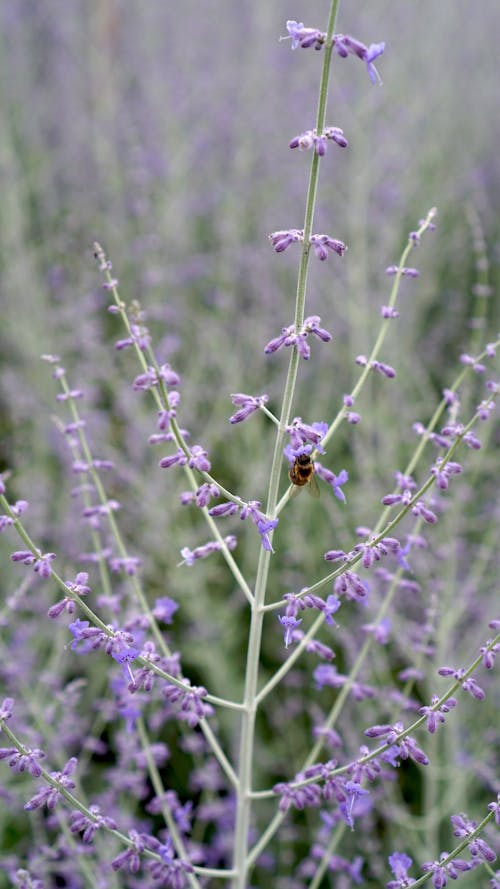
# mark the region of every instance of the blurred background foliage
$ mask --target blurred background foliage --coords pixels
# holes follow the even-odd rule
[[[293,320],[298,250],[275,256],[266,238],[272,230],[302,226],[310,156],[289,151],[288,140],[314,124],[321,55],[278,42],[289,18],[325,28],[328,0],[259,2],[80,0],[5,0],[0,7],[0,302],[0,469],[12,469],[10,496],[30,499],[29,525],[43,549],[54,549],[70,577],[83,542],[75,530],[80,506],[71,501],[68,453],[53,420],[55,387],[41,353],[59,353],[72,386],[85,389],[84,411],[96,457],[111,457],[117,465],[108,492],[125,504],[119,518],[132,551],[141,555],[148,598],[171,594],[183,600],[179,622],[186,662],[205,685],[218,689],[222,663],[242,664],[245,613],[217,556],[200,569],[177,569],[180,547],[204,542],[207,532],[199,516],[177,505],[184,484],[176,471],[157,473],[158,454],[146,443],[156,424],[150,401],[129,386],[138,371],[132,354],[114,352],[113,343],[124,334],[109,315],[92,254],[92,242],[99,239],[112,259],[124,301],[138,299],[147,311],[160,361],[169,361],[183,378],[180,421],[210,452],[214,475],[243,498],[264,500],[273,431],[260,416],[231,429],[229,392],[269,393],[271,407],[278,413],[288,355],[263,356],[264,344]],[[460,352],[494,338],[500,320],[497,300],[479,300],[474,286],[488,274],[493,287],[498,282],[500,185],[497,40],[500,12],[497,0],[421,0],[405,3],[378,1],[341,3],[338,29],[367,43],[387,41],[379,66],[384,87],[372,87],[359,60],[334,58],[327,123],[342,127],[351,144],[345,152],[331,147],[322,164],[315,229],[346,241],[350,249],[344,258],[311,263],[307,314],[318,314],[335,339],[329,347],[313,341],[311,362],[301,364],[295,412],[307,422],[332,419],[358,375],[354,357],[370,349],[390,284],[383,269],[397,261],[408,234],[432,205],[439,207],[438,228],[411,257],[422,273],[418,281],[403,281],[399,318],[380,358],[398,368],[396,382],[371,379],[357,406],[363,418],[359,427],[344,427],[332,444],[324,463],[337,472],[347,467],[351,478],[345,510],[324,495],[319,506],[302,497],[290,504],[275,540],[279,554],[270,589],[276,598],[322,574],[321,554],[330,547],[351,547],[356,525],[374,525],[381,495],[392,488],[392,471],[403,468],[413,445],[412,422],[429,420],[442,389],[458,375]],[[494,497],[490,484],[497,467],[493,447],[461,494],[464,511],[446,515],[441,539],[455,539],[456,553],[437,542],[434,556],[452,565],[442,583],[446,602],[474,574],[488,603],[493,592],[491,562]],[[238,561],[251,578],[258,546],[253,529],[227,523],[220,528],[242,532]],[[264,646],[264,665],[274,670],[280,642],[274,628]],[[7,567],[1,582],[10,595],[20,575]],[[241,678],[235,670],[232,681],[228,696],[239,695]],[[285,741],[300,748],[309,726]],[[39,608],[44,613],[53,593],[44,585]],[[483,562],[470,561],[479,536]],[[465,401],[472,406],[481,390],[475,385]],[[471,657],[470,637],[456,656]],[[381,680],[394,670],[381,658]],[[482,329],[470,323],[484,310]],[[482,640],[483,622],[472,642]]]

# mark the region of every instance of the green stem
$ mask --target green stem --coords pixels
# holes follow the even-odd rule
[[[241,729],[238,772],[239,788],[237,803],[233,866],[237,874],[233,882],[234,889],[244,889],[248,884],[248,841],[251,813],[252,769],[255,743],[255,723],[258,704],[258,678],[264,614],[263,607],[265,602],[271,553],[263,548],[260,553],[251,616],[245,676],[244,705]],[[286,430],[289,425],[300,357],[295,346],[291,351],[280,416],[277,430],[270,474],[266,514],[272,519],[276,512]],[[310,246],[319,177],[319,156],[314,152],[311,164],[304,221],[304,236],[298,274],[295,309],[295,329],[300,330],[304,320]],[[317,112],[316,128],[318,133],[324,130],[332,49],[331,38],[334,30],[339,0],[333,0],[329,17],[327,37],[325,44]]]

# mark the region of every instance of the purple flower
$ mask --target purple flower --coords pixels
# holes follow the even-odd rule
[[[333,616],[341,606],[341,601],[337,597],[332,594],[330,594],[327,598],[323,611],[325,622],[329,625],[335,625],[335,620],[334,622]]]
[[[187,492],[183,495],[181,495],[181,501],[183,504],[194,501],[198,508],[203,508],[207,506],[211,499],[220,495],[219,487],[212,483],[203,483],[197,490],[195,493],[191,492]]]
[[[452,476],[459,474],[463,471],[462,466],[458,463],[450,461],[443,466],[442,464],[442,460],[438,460],[432,467],[430,471],[435,478],[437,487],[444,491],[448,488],[449,482]]]
[[[283,627],[285,628],[284,636],[284,640],[285,648],[288,648],[293,641],[293,633],[297,626],[299,626],[303,619],[297,619],[290,615],[278,615],[278,619]]]
[[[394,852],[388,859],[390,868],[396,879],[387,883],[386,889],[404,889],[414,882],[407,872],[413,863],[411,858],[404,853]]]
[[[183,450],[179,448],[176,454],[165,457],[160,460],[159,463],[160,468],[169,468],[175,465],[183,466],[187,463],[188,459],[186,455]]]
[[[367,633],[370,633],[376,642],[381,645],[385,645],[389,642],[392,623],[389,618],[384,618],[377,624],[367,624],[362,626],[362,630]]]
[[[439,699],[437,696],[433,696],[430,707],[426,706],[422,707],[419,711],[421,714],[426,716],[426,726],[428,733],[435,733],[439,725],[445,722],[445,715],[456,706],[457,702],[455,698],[451,697],[438,708],[436,710],[436,705]]]
[[[287,20],[286,25],[288,32],[288,36],[292,41],[291,49],[294,50],[299,46],[302,48],[308,48],[312,46],[317,50],[321,49],[324,43],[326,37],[325,33],[313,28],[305,28],[303,23],[299,23],[293,20]],[[285,37],[279,39],[284,40],[289,38]]]
[[[113,870],[117,871],[125,867],[132,873],[137,873],[141,865],[141,855],[147,847],[149,837],[145,834],[140,834],[134,830],[130,830],[129,835],[132,845],[115,857],[111,863]]]
[[[12,711],[14,706],[14,702],[13,698],[4,698],[0,706],[0,720],[6,720],[12,717]]]
[[[38,556],[33,555],[30,551],[17,551],[11,554],[11,559],[14,563],[19,561],[26,565],[31,566],[32,564],[34,571],[44,578],[48,578],[51,573],[50,563],[56,558],[56,553],[47,553],[43,554],[39,552]]]
[[[0,748],[0,760],[8,759],[8,764],[14,773],[22,773],[26,771],[35,777],[39,777],[42,773],[42,769],[38,762],[39,759],[45,758],[45,753],[39,749],[25,749],[23,753],[14,748]]]
[[[303,423],[301,417],[295,417],[286,430],[290,437],[290,444],[284,448],[284,452],[287,459],[291,462],[302,453],[310,453],[312,449],[311,445],[323,455],[325,452],[320,443],[328,431],[328,424],[323,421],[316,421],[311,424]],[[305,446],[309,448],[309,450],[305,450]]]
[[[335,497],[345,504],[346,502],[346,498],[344,493],[342,490],[342,486],[347,483],[349,477],[346,470],[341,470],[339,474],[337,475],[324,467],[319,462],[315,462],[315,469],[318,476],[332,487]]]
[[[296,346],[301,357],[307,360],[310,356],[310,348],[306,340],[310,332],[323,342],[329,342],[332,338],[331,334],[326,330],[320,326],[321,318],[318,316],[308,316],[299,330],[296,330],[295,325],[282,328],[282,332],[280,336],[271,340],[266,346],[264,351],[266,355],[277,351],[284,346]]]
[[[124,557],[113,557],[109,558],[109,563],[110,569],[114,572],[118,572],[122,571],[129,576],[136,576],[138,567],[142,564],[142,559],[139,557],[128,556]]]
[[[298,148],[301,150],[306,150],[313,147],[319,156],[324,156],[326,153],[328,140],[335,142],[340,147],[344,148],[348,146],[348,142],[340,128],[336,127],[328,127],[318,136],[316,129],[308,130],[298,136],[294,137],[290,142],[290,149]]]
[[[156,599],[153,611],[153,614],[156,619],[162,621],[163,623],[170,624],[173,622],[173,617],[179,606],[176,601],[168,597],[162,597]]]
[[[15,504],[10,506],[11,512],[14,513],[15,517],[19,517],[28,507],[28,502],[23,500],[18,500]],[[0,533],[4,531],[8,527],[12,525],[15,519],[6,515],[0,515]],[[4,489],[4,491],[0,490],[0,493],[5,493],[5,486],[0,476],[0,481]]]
[[[395,265],[391,265],[385,269],[385,273],[389,276],[395,276],[399,272],[402,276],[414,278],[418,277],[420,273],[416,268],[406,267],[400,267]]]
[[[139,657],[140,653],[141,653],[139,649],[132,647],[126,647],[119,650],[113,650],[110,655],[121,665],[125,665],[129,664]]]
[[[274,232],[269,235],[269,238],[276,253],[282,252],[288,248],[293,243],[299,242],[303,241],[303,230],[291,229],[289,230],[281,230]]]
[[[302,810],[307,807],[316,807],[320,805],[322,796],[320,785],[314,784],[310,784],[300,787],[292,787],[290,784],[280,783],[273,786],[273,792],[281,796],[279,806],[280,812],[287,812],[293,805],[297,810]]]
[[[367,586],[356,573],[350,571],[346,571],[334,580],[334,593],[339,596],[345,595],[348,600],[362,601],[367,594],[368,590]]]
[[[484,700],[486,696],[484,691],[471,676],[465,679],[465,670],[462,668],[458,670],[454,670],[453,668],[444,666],[438,670],[438,674],[444,676],[453,676],[455,680],[461,683],[463,689],[469,693],[473,697],[478,700]]]
[[[106,827],[110,829],[116,829],[117,825],[113,818],[101,815],[98,805],[91,805],[89,808],[92,818],[79,811],[73,811],[70,815],[70,827],[71,833],[77,833],[82,832],[82,842],[87,844],[92,842],[95,832],[101,827]]]
[[[310,242],[314,249],[316,255],[321,261],[325,261],[328,257],[328,249],[342,257],[348,248],[347,247],[344,242],[324,234],[313,234],[310,239]]]
[[[201,687],[183,688],[173,685],[167,685],[163,690],[163,696],[172,703],[178,704],[180,708],[178,716],[192,728],[196,727],[201,720],[213,714],[213,709],[210,704],[203,701],[207,694],[206,688]]]
[[[473,864],[462,859],[456,858],[450,861],[446,864],[443,863],[450,855],[446,852],[441,852],[439,861],[429,862],[424,862],[421,867],[424,872],[433,874],[432,884],[435,889],[441,889],[446,886],[449,878],[456,880],[460,873],[470,870]]]
[[[333,38],[333,44],[337,53],[344,59],[349,53],[355,55],[366,63],[369,76],[372,83],[381,85],[382,81],[373,63],[375,59],[382,55],[385,49],[385,42],[370,45],[369,47],[354,38],[347,35],[335,35]]]
[[[201,472],[209,472],[211,468],[211,465],[209,460],[207,451],[203,449],[200,445],[194,445],[191,449],[188,464],[191,468],[194,468]]]
[[[51,778],[57,783],[58,787],[49,786],[43,787],[25,804],[24,809],[30,811],[46,805],[49,810],[53,809],[62,796],[61,790],[62,788],[70,790],[74,788],[75,784],[70,777],[75,771],[77,766],[77,759],[72,756],[61,771],[53,772],[49,773]]]
[[[139,375],[135,378],[132,387],[136,391],[140,391],[138,390],[146,391],[159,383],[156,371],[154,367],[149,366],[146,371]]]
[[[257,410],[268,402],[269,398],[267,394],[265,394],[258,396],[252,396],[241,393],[231,394],[231,399],[234,405],[239,407],[239,410],[234,413],[230,418],[229,423],[235,424],[243,421],[249,417],[253,412]]]
[[[354,828],[354,822],[353,811],[358,800],[363,796],[369,795],[369,791],[365,790],[361,785],[353,781],[347,781],[344,786],[344,792],[346,793],[347,797],[345,801],[340,803],[339,808],[343,819],[348,826],[353,830]]]
[[[220,551],[223,547],[223,544],[219,543],[219,541],[209,541],[207,543],[192,550],[187,547],[182,547],[181,554],[183,561],[181,564],[186,564],[187,566],[191,566],[199,559],[205,558],[214,552]],[[231,551],[237,546],[237,538],[233,535],[229,535],[224,538],[224,543]]]
[[[277,525],[279,520],[277,519],[270,520],[262,519],[257,524],[257,529],[261,537],[261,542],[264,550],[274,552],[271,541],[270,533]]]
[[[419,516],[428,524],[434,524],[438,521],[436,514],[427,507],[421,499],[415,503],[412,507],[412,512],[414,516]]]
[[[370,365],[371,369],[385,376],[390,379],[394,378],[396,376],[396,372],[393,367],[377,360],[373,360]]]

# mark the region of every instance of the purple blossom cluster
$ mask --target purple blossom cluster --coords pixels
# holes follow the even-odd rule
[[[320,326],[322,319],[318,316],[310,316],[304,320],[303,324],[299,330],[293,325],[283,328],[281,335],[268,342],[265,348],[265,354],[270,354],[279,350],[284,346],[288,347],[292,346],[296,347],[299,354],[306,360],[310,358],[310,347],[307,341],[308,334],[312,334],[323,342],[330,342],[333,336],[325,329]]]
[[[319,260],[324,261],[328,258],[330,251],[342,257],[348,248],[344,242],[325,234],[317,234],[310,235],[309,243],[313,248],[316,255]],[[275,231],[268,236],[276,253],[280,253],[285,251],[291,244],[304,242],[304,230],[292,229]]]
[[[360,41],[347,35],[337,34],[332,37],[331,42],[337,54],[342,58],[347,58],[351,53],[366,63],[369,76],[372,83],[381,83],[379,75],[373,63],[384,51],[385,43],[372,44],[368,47]],[[319,51],[327,42],[327,34],[315,28],[307,27],[303,24],[290,19],[287,23],[288,36],[292,41],[292,49],[299,47],[306,49],[312,47]]]

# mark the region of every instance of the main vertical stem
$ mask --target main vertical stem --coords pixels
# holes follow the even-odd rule
[[[233,889],[246,889],[248,882],[248,838],[251,814],[252,769],[254,754],[259,664],[263,623],[263,607],[265,602],[271,552],[261,549],[258,565],[252,609],[248,644],[239,756],[238,785],[233,866],[236,873],[232,883]],[[292,347],[285,386],[279,425],[276,437],[270,476],[266,514],[273,519],[276,510],[286,428],[289,424],[296,382],[299,358],[297,349]],[[311,165],[304,222],[304,237],[297,283],[295,311],[295,326],[297,331],[303,325],[304,317],[310,245],[316,200],[319,172],[319,157],[314,151]],[[317,112],[316,129],[319,134],[324,130],[332,49],[331,40],[334,30],[340,0],[332,0],[325,45]]]

